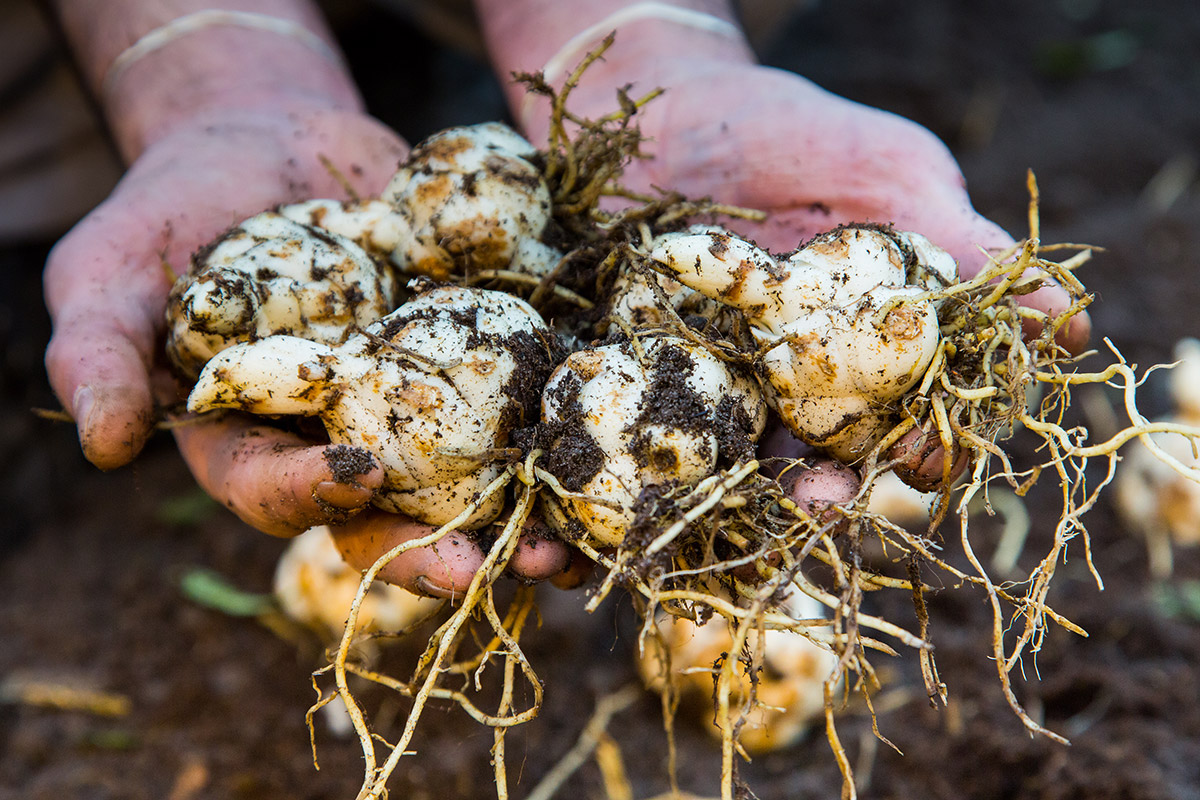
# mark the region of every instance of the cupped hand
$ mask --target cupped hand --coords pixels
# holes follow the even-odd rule
[[[378,194],[408,149],[395,134],[367,116],[355,112],[311,111],[294,115],[238,113],[182,129],[153,144],[134,163],[113,194],[56,245],[46,266],[45,287],[55,331],[45,358],[51,382],[62,403],[75,417],[84,455],[103,470],[122,466],[138,454],[157,421],[156,400],[172,400],[173,384],[159,357],[166,299],[174,275],[185,271],[190,254],[236,223],[267,208],[290,201],[344,195],[339,179],[321,161],[325,155],[364,197]],[[366,452],[348,453],[344,446],[313,443],[241,414],[193,419],[173,428],[181,454],[203,489],[253,527],[276,536],[293,536],[316,524],[334,524],[351,564],[363,570],[399,542],[429,534],[433,529],[408,518],[365,508],[383,480],[382,466]],[[465,588],[484,555],[472,540],[456,534],[431,547],[405,553],[383,572],[384,579],[430,595],[451,596]],[[559,579],[571,567],[566,547],[525,536],[510,569],[521,580]]]
[[[181,127],[151,145],[139,156],[110,197],[72,229],[51,251],[43,279],[54,332],[45,357],[50,381],[62,404],[75,418],[84,455],[103,470],[125,465],[138,453],[156,422],[154,385],[163,375],[159,368],[159,342],[172,274],[185,272],[190,254],[233,224],[259,211],[290,200],[344,194],[333,175],[322,165],[319,155],[326,155],[365,192],[379,191],[406,148],[394,134],[365,115],[351,112],[309,111],[297,114],[232,112]],[[350,159],[340,163],[340,154],[350,154]]]
[[[666,58],[656,60],[630,94],[660,86],[667,91],[641,109],[637,119],[653,158],[632,163],[625,179],[636,188],[655,186],[768,212],[765,223],[736,222],[733,226],[773,252],[788,252],[816,234],[847,222],[892,223],[897,229],[919,232],[955,256],[963,277],[974,276],[988,261],[981,251],[1007,250],[1013,237],[972,208],[961,171],[947,148],[928,130],[904,118],[838,97],[793,73],[748,63]],[[612,89],[599,74],[595,83],[580,86],[577,110],[594,116],[612,109]],[[1050,284],[1022,298],[1022,304],[1055,315],[1070,306],[1066,291]],[[1059,334],[1059,342],[1074,353],[1085,348],[1090,332],[1090,320],[1081,312]]]
[[[877,222],[921,233],[953,255],[961,276],[970,278],[987,264],[986,252],[1006,251],[1015,240],[972,207],[961,172],[947,148],[928,130],[902,117],[837,97],[795,74],[758,65],[688,59],[662,59],[637,89],[665,86],[667,92],[643,108],[638,121],[654,158],[633,162],[625,177],[634,188],[661,187],[767,212],[764,223],[735,222],[733,226],[773,252],[788,252],[818,233],[849,222]],[[945,454],[934,438],[918,442],[915,434],[903,442],[912,482],[926,489],[942,480]],[[1051,283],[1021,298],[1021,304],[1054,317],[1071,305],[1067,291]],[[1058,342],[1074,354],[1086,348],[1091,326],[1087,313],[1078,313],[1058,333]],[[596,84],[583,92],[583,102],[602,109],[603,92]],[[955,453],[952,473],[959,474],[967,462]],[[1027,335],[1037,335],[1037,325],[1026,329]]]

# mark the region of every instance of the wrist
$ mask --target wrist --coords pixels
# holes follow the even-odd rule
[[[196,31],[138,59],[105,84],[102,100],[111,130],[123,156],[131,161],[151,144],[181,127],[200,124],[204,118],[225,113],[291,114],[325,110],[360,111],[363,105],[346,70],[301,43],[269,32],[227,27],[215,27]]]
[[[722,0],[673,0],[669,2],[639,2],[635,0],[609,0],[581,3],[576,0],[477,0],[478,10],[496,73],[506,78],[514,72],[543,72],[550,84],[560,88],[567,74],[612,31],[617,31],[614,43],[601,60],[591,66],[573,95],[572,109],[585,114],[593,108],[605,114],[616,106],[615,89],[633,83],[633,94],[657,88],[659,76],[671,74],[673,65],[685,58],[695,64],[754,63],[754,55],[736,23],[729,3]],[[505,90],[515,116],[531,133],[540,134],[544,131],[545,103],[529,99],[521,86],[506,80]]]
[[[319,12],[309,0],[105,0],[52,0],[82,73],[100,101],[123,157],[132,162],[147,146],[193,118],[224,110],[261,110],[281,112],[310,109],[361,109],[361,101]]]

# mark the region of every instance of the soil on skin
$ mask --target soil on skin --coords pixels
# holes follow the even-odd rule
[[[192,566],[216,570],[245,591],[266,592],[283,542],[252,532],[222,508],[202,500],[167,437],[157,437],[133,466],[103,474],[82,461],[71,427],[35,418],[30,407],[55,407],[40,365],[50,327],[40,304],[38,274],[46,246],[0,249],[0,378],[3,382],[0,571],[0,685],[26,679],[67,682],[123,694],[132,704],[127,716],[109,718],[0,700],[0,799],[294,798],[350,800],[358,789],[361,761],[358,744],[319,725],[321,771],[313,771],[304,721],[315,654],[284,640],[253,619],[228,617],[184,599],[178,580]],[[1093,309],[1097,345],[1108,335],[1138,364],[1167,361],[1176,338],[1200,333],[1200,191],[1194,170],[1200,153],[1200,5],[1182,0],[1125,3],[1091,0],[990,4],[864,1],[820,4],[770,46],[770,57],[838,93],[912,117],[942,137],[960,159],[978,209],[1015,233],[1024,232],[1025,168],[1034,168],[1042,188],[1044,241],[1085,241],[1107,247],[1083,273],[1098,299]],[[941,676],[949,686],[950,706],[935,711],[925,699],[915,658],[875,659],[887,686],[878,699],[880,729],[905,755],[875,740],[860,706],[850,704],[840,731],[868,798],[1049,798],[1053,800],[1200,798],[1200,621],[1154,598],[1200,578],[1200,550],[1179,551],[1174,579],[1157,587],[1149,579],[1144,546],[1104,503],[1089,516],[1094,560],[1107,585],[1098,592],[1076,545],[1053,586],[1051,604],[1090,633],[1086,640],[1052,628],[1038,657],[1027,661],[1015,692],[1033,715],[1072,740],[1070,748],[1027,735],[1002,698],[988,653],[990,616],[982,595],[946,587],[928,602]],[[511,795],[521,798],[571,746],[599,696],[635,680],[629,603],[609,601],[595,616],[583,613],[583,596],[541,588],[544,624],[526,635],[529,656],[547,684],[542,717],[509,735]],[[495,118],[503,112],[498,94],[481,69],[431,46],[393,21],[364,12],[346,31],[359,74],[407,75],[430,92],[416,97],[376,78],[364,83],[369,102],[413,140],[444,125]],[[393,782],[393,797],[447,800],[490,797],[489,733],[456,710],[433,710]],[[822,733],[815,732],[796,745],[743,766],[742,775],[760,798],[837,798],[839,779]],[[656,699],[647,695],[610,725],[638,799],[664,791],[666,750]],[[719,754],[696,718],[679,726],[683,788],[709,796],[716,794]],[[1030,499],[1034,527],[1022,566],[1045,549],[1055,497],[1048,488]],[[566,786],[562,797],[604,797],[599,770],[589,761]],[[873,610],[912,625],[907,598],[872,595]],[[1152,416],[1168,410],[1161,376],[1146,385],[1142,409]],[[375,722],[394,735],[404,710],[394,705],[374,711]],[[994,547],[996,527],[980,524],[975,546],[986,555]],[[1104,425],[1094,403],[1088,423]]]

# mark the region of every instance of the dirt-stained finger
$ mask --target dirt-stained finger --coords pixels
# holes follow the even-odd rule
[[[378,575],[379,579],[419,594],[456,600],[461,598],[484,559],[484,553],[475,542],[461,533],[451,532],[432,544],[403,552],[383,567]],[[332,527],[334,540],[345,561],[356,569],[365,570],[371,567],[378,558],[397,546],[432,534],[436,529],[406,516],[371,510],[357,516],[345,524]]]
[[[570,566],[572,550],[562,541],[556,538],[545,523],[536,517],[528,520],[509,565],[509,572],[520,580],[532,582],[550,579],[560,574]]]
[[[202,419],[173,429],[180,451],[199,484],[212,496],[253,527],[275,536],[293,536],[313,526],[343,522],[366,506],[383,481],[383,469],[376,458],[365,451],[343,445],[315,445],[289,433],[256,423],[231,413],[219,419]]]
[[[949,479],[951,483],[961,475],[968,463],[968,452],[956,443],[949,454],[941,442],[939,434],[928,421],[923,428],[915,428],[907,432],[892,446],[887,456],[889,460],[900,460],[893,470],[904,483],[921,492],[928,492],[939,488],[946,479],[946,460],[950,459]]]
[[[828,510],[830,506],[852,500],[860,488],[861,480],[855,470],[837,461],[830,459],[812,459],[789,470],[781,476],[781,484],[795,502],[810,515],[822,521],[831,519]]]

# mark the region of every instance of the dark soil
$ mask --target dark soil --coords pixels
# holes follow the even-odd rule
[[[68,682],[124,694],[132,702],[128,715],[111,718],[13,703],[0,704],[0,798],[353,798],[359,783],[358,743],[320,731],[321,771],[313,771],[304,722],[313,657],[251,619],[226,616],[186,600],[177,581],[194,565],[215,570],[246,591],[267,592],[281,542],[252,532],[216,505],[203,502],[166,436],[155,440],[133,466],[105,475],[83,462],[70,427],[36,418],[30,407],[55,407],[40,366],[49,326],[40,302],[37,274],[47,248],[37,245],[0,250],[0,378],[3,382],[0,571],[0,682],[28,679]],[[1098,342],[1110,336],[1132,362],[1166,362],[1177,337],[1200,334],[1200,191],[1194,170],[1200,155],[1200,5],[1188,0],[1059,0],[1002,4],[862,1],[820,4],[771,44],[770,58],[839,93],[910,116],[938,133],[956,151],[979,209],[1019,235],[1024,229],[1026,168],[1035,169],[1042,189],[1044,241],[1087,241],[1107,247],[1081,275],[1098,296],[1093,312]],[[1200,621],[1160,601],[1163,593],[1200,578],[1200,552],[1179,551],[1174,579],[1152,586],[1143,545],[1104,503],[1087,518],[1106,590],[1098,592],[1076,546],[1054,584],[1051,603],[1091,633],[1085,640],[1055,628],[1015,689],[1033,715],[1072,740],[1071,748],[1028,736],[1003,700],[989,656],[989,615],[981,594],[946,587],[928,604],[942,677],[950,686],[950,706],[936,711],[925,702],[915,659],[876,660],[886,681],[878,724],[904,756],[873,740],[867,718],[852,705],[840,730],[869,798],[1200,798]],[[512,733],[508,747],[513,795],[520,798],[571,746],[599,696],[634,680],[629,604],[610,601],[594,616],[583,613],[583,597],[543,588],[543,626],[528,633],[529,656],[547,683],[547,706],[539,719]],[[414,139],[448,124],[494,118],[503,113],[498,93],[478,66],[437,49],[392,21],[366,14],[347,31],[365,74],[372,58],[431,87],[427,97],[372,80],[365,88],[377,111]],[[393,783],[393,797],[446,799],[490,797],[489,733],[455,710],[434,709]],[[819,731],[790,749],[757,759],[742,772],[760,798],[837,798],[839,777]],[[665,747],[656,699],[647,696],[610,725],[639,799],[665,790]],[[680,728],[684,788],[706,795],[717,793],[718,750],[698,725]],[[1054,498],[1049,490],[1031,498],[1035,527],[1021,566],[1028,568],[1049,537]],[[563,797],[603,797],[598,768],[589,761],[561,793]],[[1144,391],[1143,410],[1152,415],[1167,410],[1163,381],[1151,380]],[[912,622],[905,597],[873,598],[879,612]],[[988,527],[980,526],[978,548],[989,552]],[[1180,179],[1178,192],[1164,191],[1170,175]],[[433,102],[451,96],[468,99],[468,105]]]

